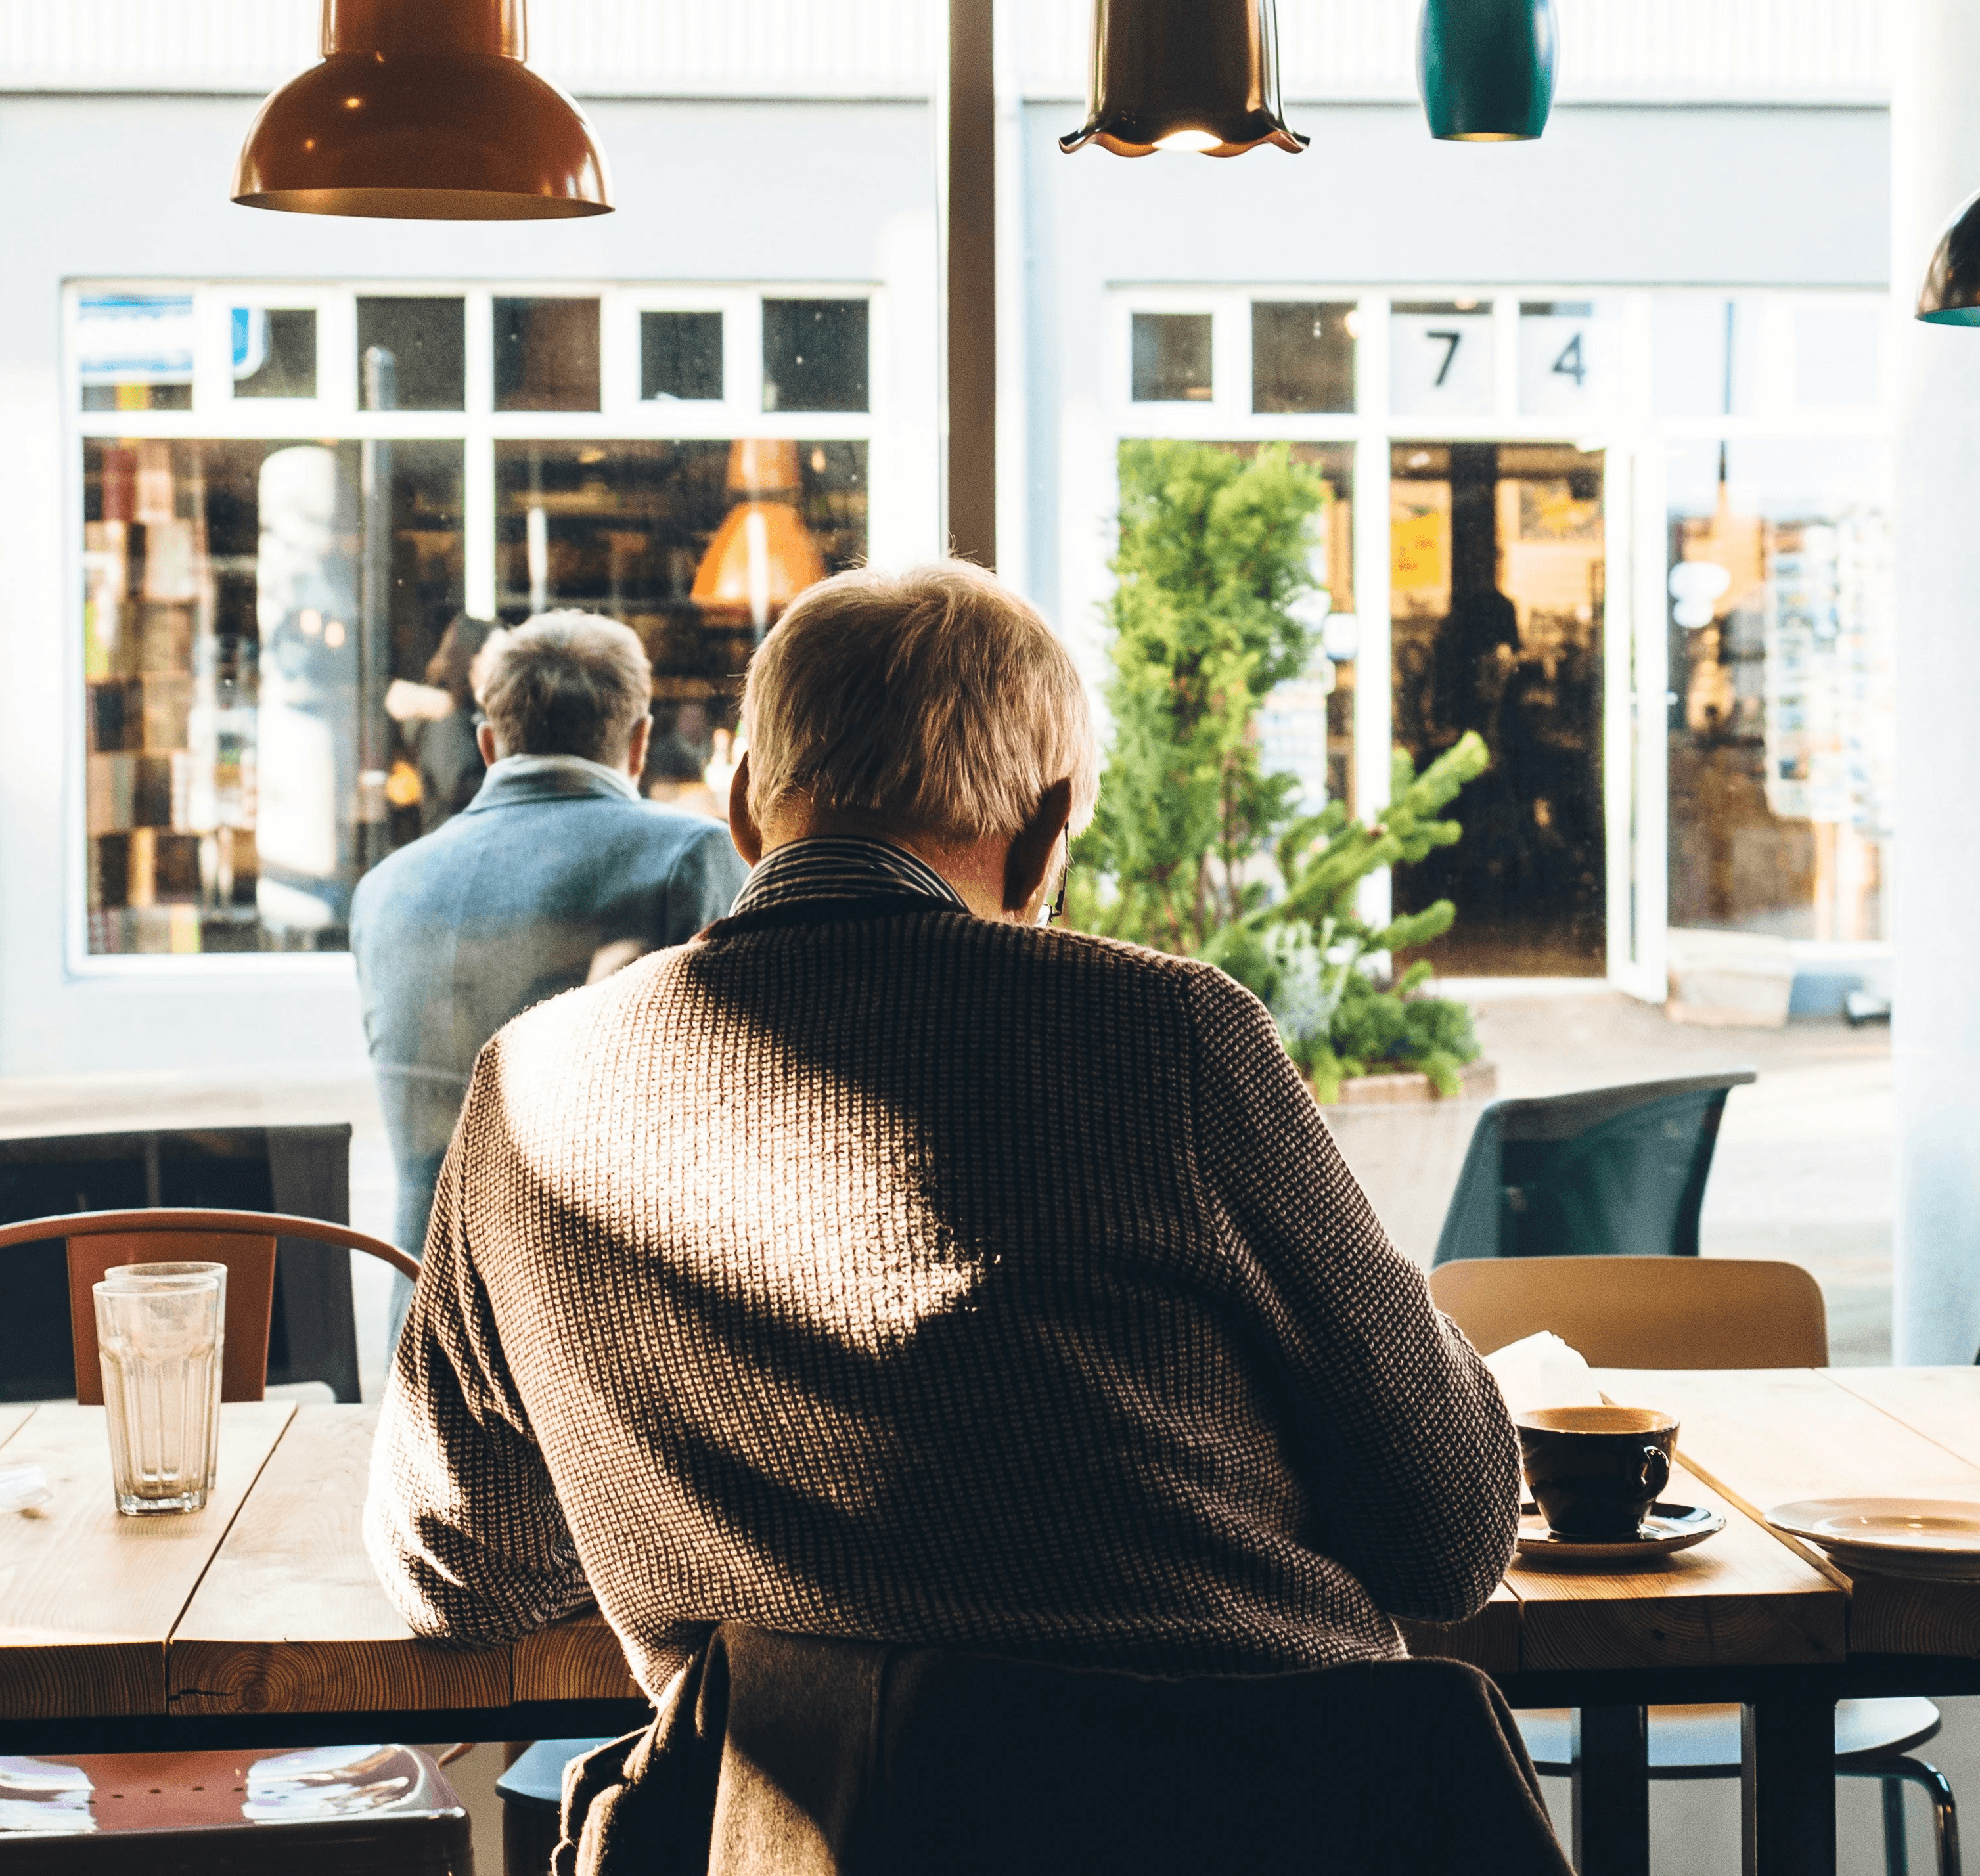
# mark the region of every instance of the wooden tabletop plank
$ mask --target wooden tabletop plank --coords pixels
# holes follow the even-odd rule
[[[1520,1667],[1529,1670],[1841,1663],[1846,1653],[1848,1599],[1841,1582],[1805,1561],[1697,1477],[1679,1470],[1665,1492],[1666,1500],[1706,1506],[1726,1515],[1727,1528],[1703,1542],[1631,1570],[1572,1563],[1517,1563],[1507,1579],[1521,1603]]]
[[[641,1698],[646,1697],[630,1672],[619,1639],[594,1608],[526,1638],[514,1645],[513,1667],[514,1697],[517,1701]]]
[[[38,1403],[0,1403],[0,1447],[3,1447],[35,1412]]]
[[[1521,1609],[1518,1597],[1507,1584],[1501,1582],[1483,1610],[1464,1621],[1449,1625],[1400,1620],[1398,1625],[1412,1655],[1458,1659],[1490,1673],[1515,1672],[1520,1665]]]
[[[1679,1416],[1679,1448],[1688,1467],[1756,1519],[1771,1506],[1807,1498],[1875,1496],[1980,1500],[1980,1469],[1864,1398],[1861,1380],[1841,1385],[1835,1370],[1597,1371],[1597,1382],[1613,1400],[1662,1406]],[[1852,1652],[1980,1655],[1980,1585],[1932,1584],[1859,1572],[1842,1574],[1852,1587],[1849,1644]],[[1835,1572],[1819,1549],[1780,1538],[1811,1562]]]
[[[161,1713],[166,1710],[165,1647],[174,1622],[192,1595],[262,1465],[295,1409],[282,1403],[233,1403],[223,1407],[215,1490],[202,1512],[125,1518],[115,1509],[104,1409],[68,1403],[42,1404],[6,1443],[9,1463],[42,1464],[55,1496],[41,1516],[0,1517],[0,1649],[5,1649],[5,1672],[0,1675],[0,1716],[12,1719]]]
[[[1980,1364],[1955,1367],[1922,1367],[1902,1369],[1834,1369],[1825,1371],[1829,1380],[1875,1406],[1976,1468],[1980,1468]]]
[[[168,1665],[171,1710],[174,1715],[387,1712],[503,1706],[511,1698],[510,1651],[452,1648],[416,1639],[390,1606],[362,1546],[360,1521],[377,1416],[375,1407],[303,1406],[296,1416],[172,1634]]]

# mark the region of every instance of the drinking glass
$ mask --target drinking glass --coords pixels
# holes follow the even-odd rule
[[[115,1267],[93,1287],[115,1496],[119,1512],[133,1516],[203,1509],[215,1477],[224,1340],[225,1270],[221,1264],[181,1263]]]

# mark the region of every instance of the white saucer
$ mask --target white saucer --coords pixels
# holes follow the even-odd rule
[[[1799,1501],[1772,1507],[1764,1514],[1769,1524],[1821,1546],[1843,1569],[1925,1580],[1980,1582],[1980,1503],[1966,1501],[1862,1497]]]
[[[1536,1508],[1523,1505],[1517,1547],[1528,1560],[1554,1559],[1602,1562],[1626,1567],[1699,1543],[1725,1528],[1726,1517],[1710,1509],[1660,1501],[1654,1504],[1634,1536],[1600,1541],[1566,1539],[1553,1535]]]

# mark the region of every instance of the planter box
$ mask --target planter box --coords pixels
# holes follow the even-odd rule
[[[1440,1099],[1427,1076],[1420,1072],[1381,1074],[1343,1080],[1337,1107],[1354,1107],[1429,1102]],[[1489,1099],[1497,1093],[1497,1065],[1481,1058],[1464,1066],[1460,1073],[1463,1084],[1462,1095],[1453,1098]]]

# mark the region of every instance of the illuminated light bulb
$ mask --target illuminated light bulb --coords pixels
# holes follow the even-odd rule
[[[1175,131],[1156,140],[1155,148],[1162,150],[1204,153],[1218,148],[1221,140],[1213,134],[1198,129],[1186,129]]]

